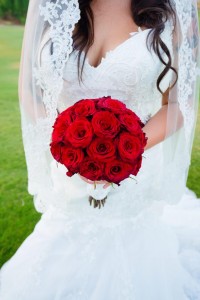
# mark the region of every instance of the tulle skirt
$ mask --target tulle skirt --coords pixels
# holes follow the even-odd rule
[[[159,213],[161,208],[153,204],[133,219],[110,218],[104,221],[78,215],[74,217],[64,214],[54,206],[50,206],[36,225],[33,233],[28,236],[12,258],[3,265],[1,271],[0,300],[7,300],[148,300],[200,300],[200,203],[192,192],[186,191],[185,195],[179,204],[172,206],[168,205],[164,207],[163,213]]]

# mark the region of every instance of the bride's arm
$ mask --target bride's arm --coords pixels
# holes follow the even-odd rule
[[[163,94],[162,103],[162,107],[147,123],[143,128],[144,133],[145,132],[148,139],[147,142],[145,149],[146,150],[154,146],[164,140],[166,131],[167,115],[168,105],[168,101],[169,89]]]
[[[167,113],[168,105],[166,104],[162,106],[162,107],[148,122],[144,127],[143,130],[145,132],[148,139],[147,142],[145,149],[146,150],[154,146],[164,140],[166,129],[165,131],[167,119]]]
[[[146,150],[156,145],[164,140],[166,136],[167,119],[168,111],[168,104],[169,88],[163,95],[162,102],[162,106],[160,110],[151,118],[143,128],[144,133],[145,132],[148,139],[145,149]],[[178,120],[179,128],[181,127],[182,123],[182,116],[180,113],[178,116]]]

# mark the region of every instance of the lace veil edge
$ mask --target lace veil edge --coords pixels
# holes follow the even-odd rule
[[[28,172],[28,191],[34,198],[36,210],[43,213],[47,210],[53,196],[53,186],[51,178],[50,164],[52,159],[49,149],[52,127],[54,121],[57,114],[57,103],[63,84],[63,69],[72,50],[72,33],[75,25],[80,18],[79,0],[30,0],[25,30],[21,61],[19,81],[19,92],[22,126],[22,132]],[[169,97],[166,133],[166,138],[163,144],[163,167],[161,171],[160,182],[158,192],[158,199],[163,199],[167,202],[176,203],[179,199],[184,190],[187,178],[187,174],[190,163],[192,146],[197,113],[198,96],[197,92],[199,68],[199,37],[197,3],[192,0],[174,0],[173,3],[177,18],[177,23],[172,35],[174,64],[178,71],[179,77],[177,84],[170,90]],[[43,64],[41,66],[40,56],[41,50],[46,42],[53,44],[53,51],[48,53]],[[48,38],[44,37],[48,27]]]

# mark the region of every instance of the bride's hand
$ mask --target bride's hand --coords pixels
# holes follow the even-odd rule
[[[104,184],[103,188],[105,189],[109,187],[111,183],[110,183],[106,181],[97,181],[93,182],[95,181],[90,180],[79,174],[80,178],[87,183],[91,184],[95,184],[93,183],[98,184]]]

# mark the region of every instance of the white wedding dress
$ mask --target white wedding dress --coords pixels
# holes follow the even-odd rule
[[[46,205],[46,210],[42,215],[33,232],[26,239],[11,259],[2,266],[1,273],[0,300],[200,300],[200,202],[191,191],[185,189],[185,194],[177,205],[168,205],[166,199],[170,195],[164,195],[162,200],[157,197],[157,185],[161,164],[161,143],[144,153],[143,164],[136,181],[129,179],[125,180],[121,185],[111,189],[104,207],[100,209],[90,206],[85,182],[77,175],[69,178],[65,175],[66,171],[65,167],[52,160],[51,165],[52,178],[54,183],[54,192],[50,194],[47,188],[43,193],[46,203],[41,203],[39,198],[34,201],[37,209],[42,205]],[[71,54],[64,71],[64,89],[59,101],[59,112],[83,98],[95,98],[109,95],[124,102],[128,107],[136,112],[145,123],[161,106],[161,96],[156,87],[156,81],[163,67],[156,55],[148,51],[146,45],[147,30],[132,33],[128,39],[113,50],[108,52],[97,67],[93,67],[87,59],[84,67],[83,80],[79,85],[77,74],[77,51]],[[164,91],[168,88],[171,75],[170,71],[163,81],[161,86]],[[48,60],[49,52],[48,43],[42,51],[42,60]],[[169,34],[167,26],[162,36],[171,50],[171,40],[166,38]]]

